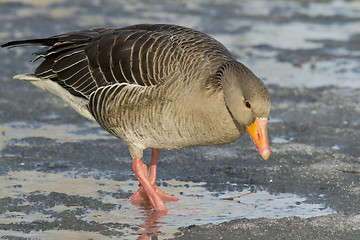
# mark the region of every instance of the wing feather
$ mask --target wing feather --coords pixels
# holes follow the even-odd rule
[[[104,86],[123,83],[147,86],[161,84],[172,76],[182,74],[184,79],[201,79],[199,74],[214,75],[217,69],[226,59],[233,58],[225,47],[214,39],[203,33],[184,27],[173,25],[157,24],[153,25],[141,24],[118,29],[101,28],[67,33],[43,39],[34,39],[10,42],[1,46],[6,47],[20,45],[44,45],[45,47],[35,53],[39,56],[34,59],[44,58],[43,62],[36,68],[35,75],[40,78],[50,79],[58,83],[72,94],[89,99],[91,93]],[[196,65],[204,66],[212,61],[213,66],[206,68],[211,71],[196,71]]]

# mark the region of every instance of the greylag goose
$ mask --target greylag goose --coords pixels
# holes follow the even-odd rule
[[[72,32],[41,39],[32,39],[8,42],[1,47],[8,47],[22,45],[40,45],[45,46],[35,53],[37,57],[33,60],[44,59],[33,74],[16,75],[14,78],[27,81],[60,97],[81,115],[100,124],[105,130],[124,141],[128,147],[133,160],[132,167],[142,187],[129,199],[135,204],[148,204],[157,211],[168,211],[164,202],[179,200],[175,197],[167,194],[159,189],[156,183],[156,170],[160,149],[176,149],[206,145],[219,145],[233,142],[247,131],[262,157],[268,160],[270,153],[267,135],[267,122],[271,106],[269,93],[263,82],[258,78],[244,65],[236,60],[224,46],[213,38],[201,32],[183,26],[160,24],[140,24],[117,29],[102,28]],[[152,148],[152,158],[149,168],[141,160],[145,148]]]

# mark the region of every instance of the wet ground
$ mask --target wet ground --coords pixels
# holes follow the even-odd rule
[[[0,49],[0,239],[135,239],[139,238],[168,239],[360,239],[360,233],[360,53],[360,3],[356,1],[206,1],[186,0],[170,2],[156,1],[118,1],[22,0],[14,1],[0,0],[0,42],[23,38],[44,37],[73,30],[103,26],[116,27],[139,23],[173,23],[196,28],[213,36],[226,45],[238,59],[251,68],[269,87],[272,99],[272,109],[268,128],[272,153],[269,160],[263,162],[247,135],[226,146],[206,147],[162,152],[158,170],[159,183],[164,190],[178,197],[180,201],[167,204],[170,210],[166,216],[131,205],[127,199],[138,187],[131,166],[131,159],[124,143],[108,134],[97,125],[80,117],[61,100],[29,84],[11,79],[13,75],[32,71],[35,66],[29,63],[34,48]],[[253,193],[228,201],[221,198],[239,196],[249,192]],[[150,151],[145,152],[145,161],[149,161]]]

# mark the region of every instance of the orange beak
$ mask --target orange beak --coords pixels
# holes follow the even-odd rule
[[[270,149],[268,141],[267,132],[267,125],[268,121],[269,120],[265,119],[256,118],[254,122],[254,123],[247,127],[246,126],[246,130],[256,147],[257,147],[260,154],[264,160],[268,159],[270,155]]]

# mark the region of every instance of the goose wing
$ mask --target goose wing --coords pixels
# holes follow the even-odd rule
[[[46,46],[35,53],[37,56],[33,61],[43,57],[44,61],[36,68],[35,75],[40,78],[51,79],[59,84],[73,95],[86,98],[100,87],[120,83],[128,83],[143,86],[155,85],[164,82],[176,71],[194,71],[193,66],[190,62],[198,62],[196,58],[203,58],[209,56],[208,62],[213,58],[232,57],[223,45],[207,35],[192,29],[174,25],[154,24],[156,25],[141,24],[118,29],[112,29],[102,28],[72,32],[43,39],[33,39],[10,42],[1,46],[32,45],[36,44]]]

